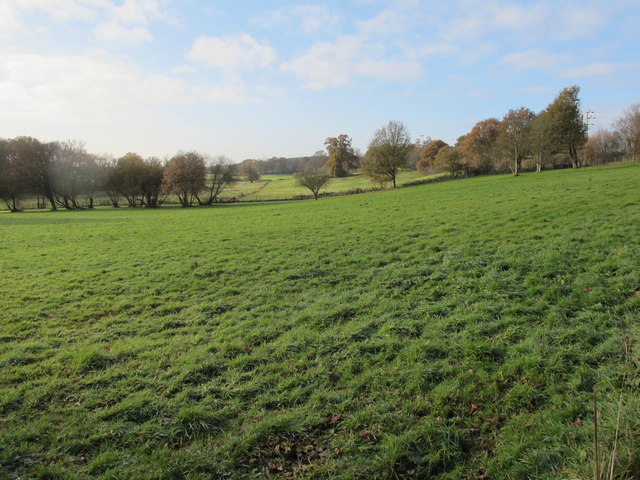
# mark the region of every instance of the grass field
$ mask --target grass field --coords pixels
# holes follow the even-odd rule
[[[312,196],[311,192],[306,188],[298,186],[294,177],[290,175],[263,175],[260,181],[251,183],[244,181],[237,182],[224,191],[222,198],[236,197],[239,201],[263,201],[289,199],[301,196]],[[370,190],[379,189],[381,185],[373,183],[367,178],[357,173],[347,177],[331,179],[327,186],[321,189],[321,194],[328,193],[342,193],[357,190]],[[416,181],[429,179],[438,175],[424,175],[415,171],[401,171],[396,179],[399,186]],[[388,183],[385,187],[389,187]]]
[[[211,208],[99,209],[95,211],[0,213],[0,479],[203,479],[284,478],[593,479],[593,390],[597,392],[601,465],[612,450],[618,422],[614,478],[633,478],[640,469],[640,243],[640,164],[619,165],[511,176],[473,178],[368,194],[297,202],[217,205]]]

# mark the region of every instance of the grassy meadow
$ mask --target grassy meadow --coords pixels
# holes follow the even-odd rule
[[[594,479],[593,391],[597,392],[599,467],[609,475],[611,451],[616,479],[636,479],[640,464],[640,163],[582,169],[474,178],[359,195],[296,202],[225,204],[209,208],[97,209],[93,211],[0,213],[0,479],[238,479],[261,478],[368,479]]]
[[[312,196],[311,192],[307,188],[298,186],[295,178],[291,175],[262,175],[259,182],[238,181],[225,190],[221,196],[224,199],[235,198],[239,201],[256,201],[287,200],[302,196]],[[326,186],[320,190],[321,194],[332,193],[344,193],[359,190],[367,191],[381,188],[380,184],[375,184],[358,172],[346,177],[338,178],[332,178]],[[398,173],[397,184],[401,186],[408,183],[429,179],[442,175],[424,175],[416,171],[405,170]],[[390,184],[384,184],[382,188],[390,188]]]

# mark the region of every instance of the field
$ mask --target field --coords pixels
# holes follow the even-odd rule
[[[634,478],[640,468],[640,226],[640,163],[449,181],[389,191],[298,202],[227,204],[207,208],[99,209],[95,211],[0,213],[0,479],[124,479],[359,478],[517,479],[594,478],[594,390],[599,418],[600,468],[609,472],[609,458],[615,449],[614,478]]]
[[[221,194],[223,198],[235,198],[241,201],[262,201],[290,199],[301,196],[312,196],[311,192],[306,188],[298,186],[294,177],[290,175],[263,175],[259,182],[240,181],[232,185]],[[321,189],[321,194],[328,193],[343,193],[356,190],[372,190],[381,188],[379,184],[375,184],[359,173],[341,178],[332,178],[326,187]],[[424,175],[414,171],[402,171],[398,174],[397,181],[398,185],[429,179],[439,175]],[[389,183],[382,186],[389,189]]]

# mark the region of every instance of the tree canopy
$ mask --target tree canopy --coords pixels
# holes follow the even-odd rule
[[[408,130],[402,122],[396,121],[391,121],[376,131],[367,151],[361,163],[362,173],[375,181],[383,180],[392,182],[394,189],[396,186],[396,177],[400,168],[406,165],[409,152],[413,148]]]

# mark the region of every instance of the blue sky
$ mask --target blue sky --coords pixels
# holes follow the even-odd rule
[[[375,130],[390,120],[404,121],[413,137],[428,136],[452,143],[478,121],[490,117],[501,117],[511,108],[525,106],[540,112],[564,86],[580,85],[583,108],[595,111],[594,128],[607,127],[630,105],[640,101],[640,0],[527,1],[471,0],[428,1],[424,0],[266,1],[140,0],[0,0],[0,138],[30,135],[43,140],[84,140],[89,151],[119,156],[129,151],[164,157],[182,150],[195,150],[212,155],[226,155],[236,162],[248,158],[310,155],[323,148],[324,138],[346,133],[363,152]]]

